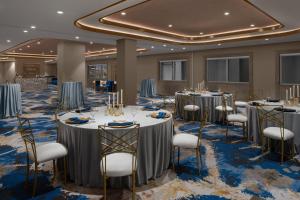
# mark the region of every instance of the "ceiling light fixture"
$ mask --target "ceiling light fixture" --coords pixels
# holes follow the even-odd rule
[[[36,29],[36,26],[32,25],[29,27],[32,29]]]
[[[27,44],[27,48],[30,48],[32,46],[28,45]]]
[[[203,32],[198,33],[201,35],[203,35]]]
[[[61,15],[65,13],[64,12],[59,10],[58,9],[57,14]]]
[[[24,33],[28,33],[28,30],[23,30]]]
[[[12,41],[8,39],[8,40],[5,41],[8,43],[10,43]]]
[[[53,50],[50,50],[50,53],[53,53]]]
[[[121,12],[121,15],[124,16],[128,13],[125,12]]]
[[[163,47],[166,47],[168,45],[164,44],[163,43]]]
[[[154,46],[151,46],[152,49],[154,49]]]
[[[22,48],[20,48],[19,51],[22,51]]]
[[[255,24],[251,24],[250,27],[255,27]]]
[[[264,39],[267,41],[270,39],[268,38]]]
[[[78,36],[76,36],[75,39],[77,39],[77,40],[81,38]]]
[[[186,47],[182,47],[183,50],[186,50]]]
[[[228,12],[224,12],[225,17],[226,16],[230,15],[230,13]]]
[[[93,45],[94,44],[93,41],[90,41],[90,45]]]
[[[174,51],[174,49],[172,48],[169,50]]]
[[[39,41],[36,43],[39,45],[42,43]]]
[[[174,26],[171,24],[168,25],[169,29],[170,28]]]
[[[218,42],[218,46],[221,46],[223,44],[219,43]]]

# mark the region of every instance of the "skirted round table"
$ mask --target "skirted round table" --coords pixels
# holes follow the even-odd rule
[[[21,98],[21,88],[19,84],[0,84],[0,118],[13,117],[17,115],[22,113]]]
[[[140,135],[138,143],[137,176],[136,183],[139,185],[147,183],[149,179],[154,179],[162,175],[162,174],[169,166],[171,154],[171,143],[173,135],[173,121],[172,116],[165,119],[160,119],[152,118],[150,115],[153,111],[144,111],[138,106],[129,106],[124,108],[124,115],[117,117],[109,116],[105,114],[106,107],[99,107],[96,112],[94,111],[80,114],[81,116],[90,117],[94,115],[95,121],[80,125],[74,125],[66,124],[64,121],[70,117],[78,116],[78,113],[70,112],[59,117],[58,140],[68,148],[68,173],[72,181],[79,185],[93,187],[102,185],[102,179],[100,169],[100,157],[101,147],[98,130],[98,125],[106,124],[115,120],[130,120],[135,121],[140,124]],[[125,185],[130,186],[130,177],[122,177],[120,178],[111,178],[110,180],[112,185],[118,187]],[[116,128],[111,130],[113,134],[120,134],[125,130]]]
[[[192,114],[195,114],[195,120],[200,120],[200,117],[203,117],[204,112],[207,111],[208,113],[208,122],[215,122],[219,120],[221,116],[219,112],[215,109],[217,106],[222,105],[222,95],[218,93],[214,92],[200,93],[180,92],[176,92],[175,95],[176,116],[179,117],[186,119],[192,119]],[[184,106],[186,105],[190,105],[191,104],[196,105],[200,107],[200,111],[196,111],[196,113],[189,112],[185,112],[184,110]],[[230,107],[232,104],[232,95],[230,94],[226,94],[227,96],[227,103]]]
[[[155,80],[153,79],[146,79],[141,81],[140,92],[140,96],[143,97],[152,97],[156,96],[156,87]]]
[[[84,105],[84,98],[82,82],[64,82],[61,87],[60,96],[60,103],[64,108],[69,110],[77,108]]]

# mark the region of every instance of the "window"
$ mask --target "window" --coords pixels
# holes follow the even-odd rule
[[[107,80],[108,69],[107,64],[95,64],[91,65],[88,65],[88,84],[91,85],[92,85],[93,81],[96,80]]]
[[[292,54],[281,54],[280,57],[280,73],[281,81],[280,79],[281,84],[300,84],[300,75],[299,77],[300,71],[300,53],[296,53]]]
[[[240,57],[233,57],[211,58],[207,58],[207,81],[210,82],[231,82],[235,83],[244,82],[249,82],[249,56],[242,56]]]
[[[166,61],[160,61],[160,80],[164,80],[181,81],[186,80],[186,72],[187,60],[170,60]]]

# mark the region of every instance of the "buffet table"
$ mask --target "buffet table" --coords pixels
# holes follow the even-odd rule
[[[146,79],[141,81],[140,92],[140,96],[143,97],[152,97],[156,96],[156,87],[155,80],[153,79]]]
[[[138,167],[137,172],[137,184],[139,185],[147,183],[149,179],[154,179],[160,176],[168,168],[171,154],[171,144],[173,133],[173,121],[172,117],[161,119],[152,118],[150,115],[153,111],[144,111],[140,109],[143,107],[133,106],[124,107],[124,115],[116,117],[106,115],[106,107],[100,107],[93,111],[84,113],[80,113],[81,116],[94,118],[95,120],[86,124],[78,125],[65,124],[65,120],[71,117],[80,115],[78,113],[70,112],[65,114],[59,118],[58,140],[68,148],[68,172],[71,180],[80,185],[93,187],[102,185],[102,180],[100,170],[100,156],[101,148],[98,132],[98,125],[102,124],[106,124],[115,120],[128,120],[135,121],[140,124],[140,134],[138,146],[138,156],[137,163]],[[121,178],[110,178],[111,184],[117,187],[124,185],[129,186],[130,184],[130,177],[123,177]],[[120,134],[125,130],[116,128],[112,130],[114,134]]]
[[[186,91],[188,92],[176,92],[175,95],[176,116],[179,117],[186,119],[192,119],[192,114],[195,114],[195,120],[200,120],[200,117],[204,117],[203,116],[205,109],[208,113],[208,122],[214,123],[215,122],[219,120],[220,120],[220,113],[214,109],[218,106],[223,104],[222,103],[222,96],[220,93],[216,92],[210,92],[200,93],[190,92]],[[188,112],[184,112],[184,105],[194,104],[200,107],[200,111],[195,112],[197,113]],[[230,107],[232,104],[232,95],[230,94],[226,94],[227,96],[227,103]]]
[[[60,96],[60,103],[63,107],[65,109],[73,109],[78,108],[84,105],[84,98],[82,82],[64,82],[61,87]]]
[[[295,134],[294,139],[294,143],[297,148],[298,153],[300,149],[300,107],[284,107],[287,108],[294,109],[297,111],[295,112],[285,112],[284,115],[284,122],[285,128],[290,130]],[[249,105],[248,108],[248,122],[249,124],[248,129],[248,133],[250,137],[252,137],[254,142],[258,144],[262,141],[260,141],[259,124],[259,120],[257,110],[255,106]],[[267,103],[268,105],[277,106],[283,105],[283,103]]]
[[[0,84],[0,118],[12,117],[16,116],[19,112],[20,115],[22,113],[21,98],[21,89],[19,84]]]

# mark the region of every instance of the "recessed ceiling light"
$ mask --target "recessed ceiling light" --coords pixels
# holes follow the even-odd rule
[[[105,50],[104,46],[102,49],[103,50]]]
[[[203,35],[203,32],[198,33],[201,35]]]
[[[264,39],[267,41],[270,39],[268,38]]]
[[[185,48],[187,47],[182,47],[183,50],[187,49]]]
[[[251,24],[250,27],[255,27],[255,24]]]
[[[153,49],[156,47],[152,46],[150,47]]]
[[[74,38],[78,40],[78,39],[81,37],[77,36]]]
[[[53,50],[50,50],[50,53],[53,53]]]
[[[12,41],[8,39],[8,40],[5,41],[8,43],[10,43]]]
[[[19,51],[22,51],[22,48],[19,48]]]
[[[93,45],[94,44],[93,41],[90,41],[90,45]]]
[[[225,17],[226,16],[230,15],[230,13],[228,12],[224,12]]]
[[[64,12],[59,10],[58,9],[57,14],[61,15],[65,13]]]
[[[163,47],[166,47],[168,45],[164,44],[163,43]]]
[[[174,51],[174,49],[172,48],[169,50]]]
[[[170,28],[174,26],[171,24],[168,25],[169,29]]]
[[[128,13],[125,12],[121,12],[121,15],[124,16]]]
[[[39,45],[42,43],[39,41],[36,43]]]
[[[218,46],[221,46],[223,44],[219,43],[218,42]]]
[[[36,29],[36,26],[32,25],[29,27],[32,29]]]
[[[28,45],[27,44],[27,48],[30,48],[32,46]]]
[[[28,33],[28,30],[23,30],[24,33]]]

